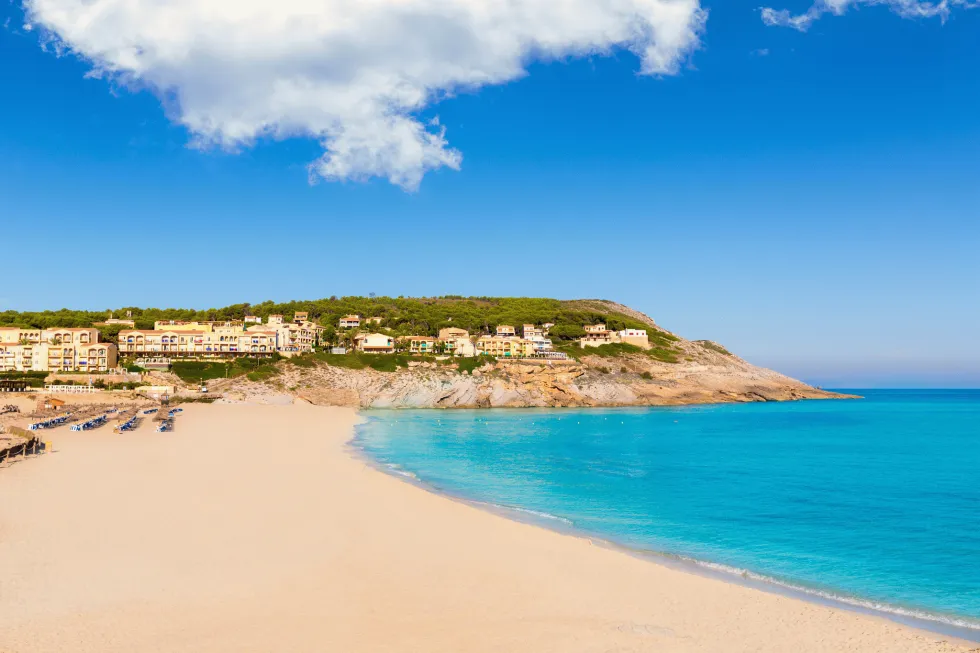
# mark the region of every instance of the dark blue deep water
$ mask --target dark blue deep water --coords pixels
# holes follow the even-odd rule
[[[980,391],[859,391],[866,399],[650,409],[415,411],[370,412],[355,441],[370,457],[448,494],[536,513],[625,546],[674,555],[868,607],[980,629]]]

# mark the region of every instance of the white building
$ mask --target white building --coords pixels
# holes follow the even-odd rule
[[[616,332],[616,339],[620,342],[637,346],[645,349],[649,348],[649,338],[646,330],[638,329],[627,329]]]
[[[535,337],[543,337],[546,335],[544,329],[532,324],[524,324],[522,328],[522,334],[525,339],[531,339]]]
[[[355,339],[355,350],[366,353],[394,353],[395,349],[394,339],[391,336],[375,333],[369,334],[360,334]]]
[[[450,327],[439,330],[439,341],[444,343],[446,353],[454,356],[467,357],[473,357],[477,355],[476,347],[470,338],[469,332],[464,329]]]
[[[339,319],[339,326],[341,329],[358,328],[361,326],[361,315],[351,314],[353,315],[347,315]]]

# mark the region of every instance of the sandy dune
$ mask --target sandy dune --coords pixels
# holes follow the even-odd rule
[[[480,651],[576,652],[677,651],[883,651],[896,652],[962,650],[953,642],[885,620],[815,605],[673,570],[565,536],[515,522],[433,495],[375,471],[349,455],[345,445],[357,416],[352,410],[301,406],[194,406],[178,419],[176,433],[156,434],[146,427],[134,434],[56,432],[52,436],[57,452],[0,469],[0,652],[17,653],[61,651],[111,653],[171,652]]]

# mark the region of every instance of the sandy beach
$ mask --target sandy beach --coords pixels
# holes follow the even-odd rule
[[[307,406],[188,405],[172,433],[154,433],[147,423],[134,434],[114,435],[109,428],[79,434],[60,429],[45,435],[56,451],[0,468],[0,653],[89,652],[427,651],[625,652],[630,651],[921,652],[980,650],[972,646],[884,619],[765,592],[659,565],[574,537],[523,524],[429,492],[379,472],[352,454],[347,444],[358,417],[352,409]]]

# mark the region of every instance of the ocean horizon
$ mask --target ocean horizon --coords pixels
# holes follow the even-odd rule
[[[438,410],[366,411],[353,444],[385,470],[416,480],[435,491],[500,510],[545,526],[595,537],[636,552],[656,555],[727,577],[914,622],[980,640],[980,487],[975,478],[980,465],[980,390],[878,390],[838,389],[864,399],[637,408]]]

